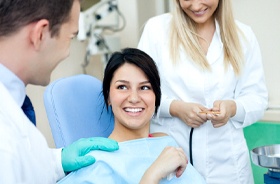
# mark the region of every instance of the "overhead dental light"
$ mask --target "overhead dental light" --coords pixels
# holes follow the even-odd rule
[[[120,49],[120,44],[119,37],[115,36],[112,36],[113,33],[121,31],[125,26],[126,22],[123,14],[119,11],[118,6],[117,0],[92,0],[90,1],[82,1],[81,8],[79,23],[79,32],[76,38],[80,41],[87,41],[88,43],[86,51],[86,55],[84,61],[82,65],[84,73],[86,73],[85,69],[89,63],[91,56],[101,54],[105,56],[105,62],[110,54],[115,51]]]

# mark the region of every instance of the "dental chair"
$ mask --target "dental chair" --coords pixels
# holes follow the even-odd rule
[[[108,137],[112,131],[114,126],[114,119],[113,114],[110,108],[107,111],[102,92],[102,83],[100,80],[89,75],[81,74],[59,79],[48,85],[44,93],[44,103],[52,134],[57,148],[66,146],[81,138],[92,137]]]

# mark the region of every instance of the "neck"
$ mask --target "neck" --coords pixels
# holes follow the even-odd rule
[[[25,73],[28,73],[28,67],[31,55],[28,48],[30,47],[28,45],[27,34],[24,28],[15,35],[0,38],[0,63],[2,64],[12,72],[16,75],[26,84],[25,79]]]
[[[195,26],[198,34],[201,32],[205,32],[211,30],[215,27],[215,19],[216,18],[212,17],[210,18],[206,21],[203,23],[197,23]]]
[[[212,39],[215,32],[215,21],[211,19],[205,23],[197,26],[197,33],[200,37],[199,40],[201,47],[206,55]]]
[[[137,139],[145,138],[149,137],[149,129],[145,127],[141,129],[136,129],[138,130],[123,128],[119,128],[115,126],[114,130],[108,138],[114,139],[115,140],[119,142],[127,141]]]

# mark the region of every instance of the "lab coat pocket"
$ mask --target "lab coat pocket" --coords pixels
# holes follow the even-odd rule
[[[252,184],[254,183],[253,178],[251,165],[250,158],[246,142],[247,141],[243,140],[237,145],[236,146],[236,170],[237,168],[236,172],[238,173],[239,177],[239,183],[245,183]]]

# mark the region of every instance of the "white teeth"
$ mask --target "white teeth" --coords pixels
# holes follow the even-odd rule
[[[142,111],[142,108],[125,108],[125,111],[134,113]]]
[[[202,15],[207,9],[204,10],[195,12],[194,10],[194,14],[198,15]]]
[[[195,14],[201,15],[203,12],[203,11],[199,12],[195,12]]]

